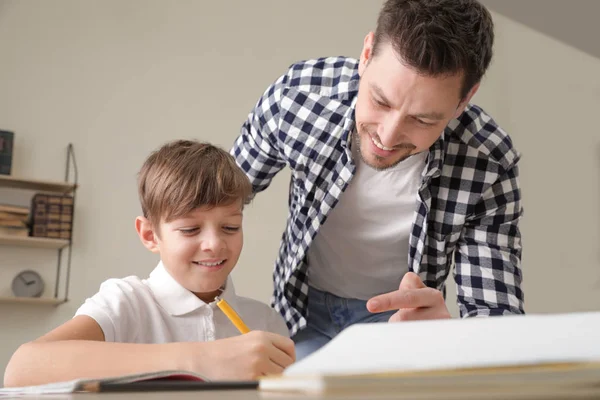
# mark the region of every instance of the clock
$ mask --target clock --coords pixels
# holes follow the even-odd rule
[[[40,297],[44,290],[44,282],[40,275],[36,272],[31,270],[26,270],[21,272],[13,279],[12,284],[12,290],[15,296],[20,297]]]

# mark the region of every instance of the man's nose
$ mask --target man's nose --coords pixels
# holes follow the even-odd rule
[[[379,125],[378,134],[380,140],[383,145],[387,147],[391,148],[399,144],[402,133],[405,130],[403,126],[403,117],[399,114],[395,113],[389,115],[384,119],[383,123]]]

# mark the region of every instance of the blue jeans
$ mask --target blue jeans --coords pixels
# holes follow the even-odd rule
[[[308,298],[308,312],[307,327],[295,334],[292,338],[295,343],[297,361],[317,350],[328,342],[344,329],[349,326],[356,323],[386,322],[395,312],[391,311],[376,314],[369,312],[366,307],[366,301],[357,299],[343,298],[309,287]]]

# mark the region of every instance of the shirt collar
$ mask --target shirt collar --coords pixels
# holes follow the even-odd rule
[[[166,269],[161,261],[151,273],[146,281],[146,283],[154,295],[155,299],[160,306],[173,316],[179,316],[190,313],[202,307],[215,307],[215,301],[208,304],[201,300],[195,295],[177,282]],[[226,281],[224,290],[219,296],[224,299],[233,306],[236,302],[236,297],[235,290],[230,275]]]
[[[445,142],[445,136],[448,130],[447,127],[440,137],[429,149],[425,168],[423,172],[423,180],[428,181],[433,178],[441,175],[441,171],[444,163],[444,149],[446,145]]]

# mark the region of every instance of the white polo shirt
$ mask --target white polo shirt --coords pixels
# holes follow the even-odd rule
[[[87,300],[77,311],[75,315],[87,315],[94,319],[100,326],[107,342],[140,343],[203,342],[235,336],[241,334],[217,306],[214,302],[207,304],[183,287],[170,275],[161,262],[152,272],[148,279],[141,279],[135,276],[131,276],[121,279],[110,279],[101,284],[99,292]],[[222,296],[241,317],[251,330],[268,331],[289,337],[289,332],[282,317],[269,306],[253,299],[237,296],[230,276]]]

